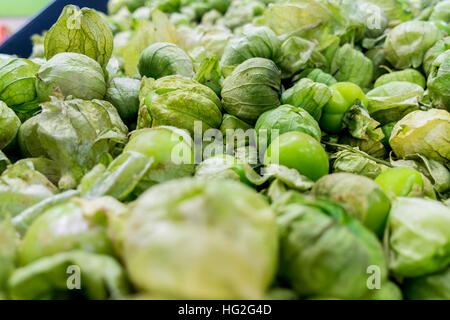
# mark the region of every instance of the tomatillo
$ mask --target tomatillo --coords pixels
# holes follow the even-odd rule
[[[275,164],[280,164],[290,168],[296,169],[299,173],[310,178],[315,181],[323,176],[328,174],[329,170],[329,162],[328,157],[324,149],[318,141],[309,135],[302,132],[293,131],[282,134],[272,141],[265,153],[264,160],[264,165]]]
[[[154,159],[150,169],[145,176],[139,183],[137,191],[135,188],[135,193],[140,194],[153,185],[174,179],[190,176],[194,173],[195,166],[194,161],[193,143],[191,138],[186,131],[172,127],[153,127],[136,131],[131,135],[130,140],[124,149],[124,152],[131,151],[138,152],[148,157]]]
[[[255,186],[254,185],[253,183],[249,181],[247,177],[244,163],[243,163],[239,160],[233,156],[226,154],[221,154],[216,156],[215,156],[208,159],[205,161],[212,162],[210,163],[216,162],[217,167],[219,168],[223,165],[224,167],[228,166],[230,171],[231,169],[238,177],[239,175],[239,180],[243,183],[251,187]]]
[[[402,197],[411,196],[415,197],[424,195],[424,182],[421,174],[416,170],[411,168],[405,167],[393,167],[395,168],[390,168],[379,175],[375,180],[381,187],[389,196],[397,196]]]
[[[345,114],[352,105],[358,100],[362,102],[365,107],[369,103],[363,91],[358,85],[350,82],[339,82],[329,86],[332,91],[332,97],[324,107],[320,122],[320,127],[324,130],[330,133],[338,133],[342,128],[342,121]]]
[[[189,144],[190,138],[185,132],[179,129],[171,127],[156,127],[152,128],[148,128],[136,131],[132,134],[130,140],[124,149],[124,152],[129,151],[133,151],[138,152],[154,159],[154,163],[153,166],[157,166],[162,163],[176,163],[193,164],[194,158],[193,152]]]
[[[389,198],[379,185],[372,180],[366,177],[349,173],[333,173],[322,178],[316,182],[311,191],[314,196],[319,197],[328,198],[339,202],[345,205],[350,214],[361,222],[365,226],[381,237],[383,234],[386,221],[390,210],[391,204]]]
[[[74,202],[67,202],[55,206],[45,211],[30,227],[24,237],[20,248],[18,257],[20,265],[26,265],[43,257],[51,256],[65,251],[76,250],[81,250],[89,252],[114,256],[114,249],[111,241],[107,234],[107,230],[103,225],[92,223],[85,216],[85,211],[81,205]]]

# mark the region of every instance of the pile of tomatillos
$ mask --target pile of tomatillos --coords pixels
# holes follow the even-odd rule
[[[28,59],[0,54],[0,299],[450,299],[450,0],[303,0],[281,1],[259,0],[110,0],[108,15],[86,8],[67,6],[51,29],[33,37],[33,53]]]

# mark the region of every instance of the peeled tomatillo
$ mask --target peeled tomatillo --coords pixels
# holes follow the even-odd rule
[[[331,98],[325,106],[324,105],[322,116],[320,120],[320,127],[324,130],[330,133],[338,133],[342,128],[342,121],[345,114],[350,107],[352,107],[356,100],[360,100],[367,107],[368,102],[362,89],[356,84],[349,82],[339,82],[329,86],[333,93]]]
[[[194,157],[193,153],[183,134],[181,130],[169,127],[156,127],[139,130],[132,134],[130,140],[123,150],[126,151],[136,151],[154,159],[154,166],[157,166],[162,163],[174,162],[193,163]]]
[[[272,141],[265,153],[264,160],[264,165],[275,164],[280,164],[290,168],[296,169],[301,174],[310,178],[314,181],[329,173],[329,164],[328,157],[324,149],[318,141],[309,135],[301,132],[289,132],[281,135]]]
[[[405,167],[393,167],[395,168],[390,168],[379,175],[375,180],[381,187],[389,196],[397,196],[401,197],[412,196],[422,196],[424,193],[424,182],[422,177],[420,173],[416,170],[411,168]]]

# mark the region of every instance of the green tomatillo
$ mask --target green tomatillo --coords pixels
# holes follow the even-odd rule
[[[399,196],[403,197],[410,196],[422,196],[424,192],[424,182],[421,174],[416,170],[411,168],[405,167],[395,167],[387,170],[380,174],[375,180],[381,187],[389,196]]]
[[[321,128],[326,131],[332,133],[338,133],[342,128],[342,122],[345,114],[355,102],[357,100],[361,101],[365,107],[367,104],[367,100],[363,91],[358,85],[348,82],[339,82],[330,86],[333,93],[331,98],[325,106],[320,121]]]
[[[328,157],[324,149],[318,141],[306,133],[294,131],[285,133],[273,140],[266,151],[264,158],[264,165],[275,164],[280,164],[289,168],[293,168],[303,175],[307,176],[313,180],[317,180],[323,176],[328,174],[329,170],[329,164]]]
[[[132,134],[128,143],[124,148],[124,152],[132,151],[133,152],[138,152],[150,158],[153,158],[153,163],[149,171],[144,179],[140,183],[144,189],[151,185],[169,180],[192,175],[194,171],[194,154],[192,150],[192,142],[190,137],[185,131],[172,127],[155,127],[139,130]]]

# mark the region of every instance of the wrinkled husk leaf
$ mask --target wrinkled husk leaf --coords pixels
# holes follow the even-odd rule
[[[414,69],[405,69],[405,70],[388,73],[378,77],[374,84],[374,88],[378,87],[385,84],[396,81],[405,81],[413,83],[420,85],[424,89],[426,85],[426,80],[424,76],[418,71]]]
[[[344,172],[356,174],[360,175],[365,176],[372,179],[376,178],[379,174],[388,169],[387,165],[380,164],[370,159],[359,153],[354,152],[347,150],[342,150],[332,155],[331,160],[335,160],[333,161],[332,172]]]
[[[301,78],[308,78],[314,81],[315,82],[324,84],[328,86],[330,86],[336,83],[337,81],[331,74],[327,73],[320,69],[316,68],[314,69],[307,69],[303,71],[300,75]]]
[[[429,49],[425,55],[423,64],[423,68],[425,72],[426,75],[428,76],[431,71],[432,65],[437,57],[441,54],[450,49],[450,36],[447,36],[439,41],[432,47]]]
[[[212,128],[219,128],[222,120],[222,104],[216,94],[209,88],[195,81],[179,76],[167,76],[156,80],[143,78],[140,94],[140,106],[137,127],[138,129],[151,127],[164,126],[172,126],[187,130],[193,135],[196,122],[200,122],[202,132]]]
[[[106,91],[106,86],[104,73],[100,65],[94,60],[82,54],[69,52],[67,53],[63,52],[55,55],[48,61],[41,66],[37,74],[36,89],[40,101],[50,101],[50,96],[57,96],[61,94],[66,97],[69,96],[76,98],[87,100],[98,99],[103,99]]]
[[[427,84],[430,97],[434,106],[441,109],[445,109],[450,112],[450,50],[447,51],[438,56],[433,63],[431,69]]]
[[[381,48],[382,54],[384,50],[382,47],[387,37],[387,35],[388,34],[384,33],[383,34],[375,38],[364,38],[362,42],[362,47],[369,50],[374,49]]]
[[[282,43],[280,51],[281,52],[279,57],[276,61],[278,65],[282,71],[282,78],[288,78],[305,68],[311,57],[317,44],[299,37],[293,36],[288,38]]]
[[[218,58],[215,56],[211,56],[205,58],[200,65],[193,79],[198,82],[208,87],[214,91],[219,96],[221,91],[222,73],[220,67]]]
[[[357,221],[349,216],[343,207],[330,200],[321,200],[306,197],[300,194],[290,193],[285,193],[272,205],[278,215],[277,219],[280,237],[280,277],[292,286],[301,297],[312,297],[317,296],[332,297],[342,299],[358,299],[369,294],[366,269],[371,265],[380,267],[382,283],[386,279],[387,271],[381,246],[375,236]]]
[[[241,64],[224,80],[221,91],[223,106],[227,113],[231,114],[248,123],[255,123],[258,117],[267,110],[272,109],[280,105],[278,94],[281,84],[281,73],[277,66],[270,60],[262,58],[251,58]]]
[[[35,157],[45,157],[55,161],[60,167],[63,173],[58,185],[63,189],[74,188],[85,173],[98,163],[101,156],[105,153],[111,152],[115,153],[117,148],[123,146],[127,140],[128,129],[123,123],[116,109],[109,102],[98,100],[89,101],[77,99],[63,101],[53,97],[51,102],[42,104],[42,112],[28,120],[22,125],[19,131],[19,143],[23,153]]]
[[[106,168],[87,186],[83,187],[85,178],[81,181],[82,193],[85,198],[92,199],[102,196],[111,196],[119,200],[125,200],[131,193],[148,172],[153,164],[153,160],[140,153],[128,151],[123,153],[119,156]],[[93,170],[97,169],[96,165]]]
[[[0,177],[0,220],[9,214],[12,218],[29,207],[34,205],[39,202],[54,195],[58,190],[44,175],[37,171],[36,171],[32,162],[22,162],[9,166]]]
[[[284,91],[281,97],[281,102],[284,104],[289,104],[294,106],[303,108],[313,116],[315,120],[319,121],[322,113],[322,109],[332,96],[331,89],[322,83],[316,82],[308,78],[304,78],[295,83],[294,86]]]
[[[281,165],[272,164],[265,167],[263,172],[264,174],[264,179],[275,178],[275,181],[281,182],[286,186],[291,189],[299,191],[305,191],[309,190],[313,187],[314,183],[312,180],[305,176],[300,174],[296,169],[290,169],[286,167]]]
[[[396,275],[408,277],[416,277],[443,270],[450,262],[450,208],[437,201],[417,198],[405,198],[399,197],[393,202],[388,221],[387,228],[385,234],[385,248],[389,255],[389,268]]]
[[[368,102],[368,111],[373,118],[383,124],[399,120],[409,113],[419,108],[419,102],[422,98],[424,94],[424,91],[422,87],[414,83],[403,81],[394,81],[378,87],[370,91],[366,95]]]
[[[195,177],[201,179],[226,179],[237,180],[252,186],[261,186],[267,183],[267,182],[276,180],[282,182],[286,187],[300,191],[306,191],[311,189],[315,182],[300,174],[297,170],[288,168],[284,166],[272,164],[265,167],[262,172],[262,176],[255,171],[249,164],[245,162],[228,155],[222,156],[211,157],[205,160],[197,166],[196,170]]]
[[[64,52],[73,52],[83,54],[95,60],[105,69],[112,54],[113,48],[113,35],[111,29],[98,12],[92,9],[86,8],[79,10],[76,6],[68,5],[63,10],[58,20],[48,32],[45,37],[45,55],[48,61],[55,55]]]
[[[384,48],[384,52],[387,60],[397,69],[405,69],[410,67],[417,68],[422,64],[424,56],[427,50],[433,46],[436,42],[442,38],[440,31],[433,23],[421,21],[409,21],[400,24],[391,30],[388,35]]]
[[[22,164],[28,167],[32,168],[40,173],[46,177],[49,181],[55,185],[57,185],[61,177],[62,173],[60,168],[57,163],[52,160],[45,158],[25,158],[15,162],[14,165],[21,166]]]
[[[450,145],[448,140],[450,135],[450,115],[448,111],[437,109],[431,109],[427,111],[422,111],[418,110],[407,115],[402,119],[396,123],[392,132],[389,142],[395,154],[399,157],[404,158],[409,155],[420,154],[428,158],[448,164],[450,157]]]
[[[123,267],[114,259],[108,256],[89,253],[81,251],[69,251],[52,256],[40,259],[29,265],[15,270],[8,282],[8,291],[11,299],[18,300],[26,300],[37,299],[41,300],[52,299],[67,299],[75,297],[79,295],[87,299],[97,300],[112,299],[122,299],[130,292],[130,288]],[[72,290],[68,289],[68,284],[74,284],[69,282],[71,273],[67,272],[71,266],[78,266],[81,273],[80,281],[80,285],[83,290]]]
[[[249,164],[239,160],[232,156],[224,154],[208,158],[200,163],[196,168],[195,177],[201,179],[207,180],[212,179],[227,179],[240,181],[249,185],[253,186],[262,184],[265,180],[256,172],[253,169]]]
[[[267,148],[275,137],[272,137],[272,133],[276,133],[280,135],[287,132],[294,131],[303,132],[310,135],[318,141],[321,139],[321,131],[318,123],[307,111],[301,108],[297,108],[290,105],[282,105],[274,109],[267,111],[259,117],[255,125],[255,129],[259,139],[259,147]],[[276,132],[272,132],[272,130],[276,130]]]
[[[382,235],[386,221],[390,208],[390,200],[378,184],[369,178],[347,173],[335,173],[326,176],[317,181],[313,188],[312,192],[315,196],[329,198],[342,203],[346,206],[352,216],[358,220],[368,228],[379,235]]]
[[[345,135],[340,137],[339,138],[339,143],[342,144],[347,145],[351,147],[356,148],[371,156],[382,159],[387,155],[387,151],[385,147],[382,142],[374,139],[363,139],[355,138],[350,135]]]
[[[373,62],[360,51],[353,48],[351,44],[346,44],[337,50],[332,59],[330,72],[338,81],[345,82],[351,82],[356,84],[363,88],[368,88],[372,78],[373,66]]]
[[[384,136],[384,134],[379,126],[380,124],[379,122],[371,118],[367,110],[362,106],[360,102],[356,102],[345,114],[343,120],[344,127],[346,127],[351,136],[358,139],[380,141]]]
[[[231,39],[228,43],[221,58],[220,65],[225,75],[229,75],[233,69],[246,60],[257,57],[264,58],[276,61],[280,54],[280,48],[281,46],[280,41],[274,32],[268,27],[263,26],[261,27],[253,27],[245,28],[241,37]]]

